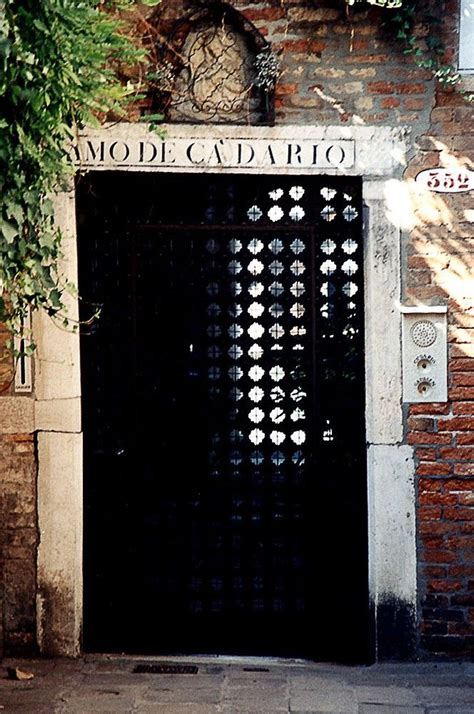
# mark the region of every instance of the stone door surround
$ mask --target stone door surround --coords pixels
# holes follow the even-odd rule
[[[402,612],[413,624],[416,605],[416,565],[414,471],[411,447],[402,444],[403,431],[401,393],[400,294],[400,228],[391,221],[385,198],[388,185],[401,178],[406,150],[404,129],[361,126],[333,127],[302,126],[254,127],[217,125],[165,125],[163,139],[144,125],[122,123],[84,131],[71,154],[79,170],[241,173],[346,175],[363,177],[365,261],[366,349],[366,413],[369,531],[369,588],[376,621],[376,650],[382,648],[389,635],[385,624],[387,611]],[[81,652],[82,601],[82,453],[80,358],[79,335],[58,329],[43,313],[35,315],[34,330],[38,348],[35,367],[35,428],[38,433],[39,479],[38,483],[39,543],[37,614],[39,646],[44,654],[74,656]],[[73,189],[56,196],[56,220],[63,233],[64,271],[69,278],[77,282],[75,194]],[[78,317],[78,302],[69,297],[70,317]]]

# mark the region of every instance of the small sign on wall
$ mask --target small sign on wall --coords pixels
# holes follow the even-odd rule
[[[456,193],[468,191],[474,189],[474,171],[470,171],[466,169],[460,169],[435,168],[421,171],[414,180],[425,188],[431,191],[443,193]]]
[[[29,354],[31,342],[30,338],[31,332],[31,316],[29,312],[23,324],[24,329],[23,334],[14,336],[14,348],[17,355],[16,362],[14,385],[14,392],[22,394],[31,393],[33,388],[32,359]]]
[[[422,306],[420,307],[402,307],[403,393],[403,401],[412,403],[435,402],[447,402],[447,308],[443,306]]]

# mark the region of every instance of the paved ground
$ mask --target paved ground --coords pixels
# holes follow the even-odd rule
[[[0,708],[6,712],[29,712],[33,714],[64,712],[95,714],[130,712],[165,714],[289,714],[474,714],[474,664],[386,664],[367,667],[348,667],[291,660],[244,659],[212,657],[174,658],[143,658],[94,656],[78,660],[3,660],[3,672],[0,682]],[[133,673],[137,665],[157,665],[157,663],[188,665],[197,665],[197,674],[146,673]],[[16,666],[35,674],[34,680],[14,681],[7,679],[7,668]]]

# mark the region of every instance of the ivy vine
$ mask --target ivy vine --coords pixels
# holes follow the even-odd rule
[[[452,65],[444,61],[445,48],[442,40],[443,28],[443,19],[445,15],[444,3],[436,0],[343,0],[347,8],[353,7],[357,8],[367,4],[379,7],[390,11],[385,14],[383,24],[389,34],[402,44],[405,54],[411,55],[416,65],[431,72],[434,78],[446,87],[456,87],[468,102],[474,102],[474,94],[460,88],[462,81],[462,74]],[[418,22],[429,26],[430,30],[426,37],[422,39],[416,34],[415,29]]]
[[[395,11],[387,15],[385,26],[389,31],[391,36],[395,38],[403,44],[405,54],[410,55],[418,67],[430,71],[435,79],[446,87],[456,88],[460,89],[460,94],[469,102],[474,102],[474,94],[459,88],[463,78],[459,71],[451,64],[444,61],[445,49],[442,38],[443,30],[444,2],[429,2],[421,3],[417,0],[403,0],[403,4]],[[415,32],[417,22],[429,26],[429,31],[424,38],[420,38]]]
[[[15,334],[19,333],[29,308],[44,308],[49,315],[66,327],[71,326],[64,303],[65,293],[75,289],[60,273],[61,234],[54,224],[52,203],[49,197],[70,179],[73,170],[65,154],[65,148],[82,125],[95,123],[111,111],[123,114],[124,100],[134,96],[135,86],[121,84],[114,71],[116,62],[133,64],[143,60],[143,53],[125,33],[118,13],[125,3],[100,2],[92,0],[0,0],[0,235],[0,320]],[[148,0],[147,4],[157,4],[156,0]],[[107,12],[100,6],[107,4]]]

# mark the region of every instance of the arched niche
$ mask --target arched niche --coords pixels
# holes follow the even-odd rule
[[[164,114],[165,120],[170,123],[272,124],[274,119],[273,100],[277,63],[268,43],[253,25],[227,3],[217,1],[209,3],[196,3],[173,22],[163,19],[159,12],[155,16],[156,37],[151,53],[153,65],[149,74],[151,111]]]

